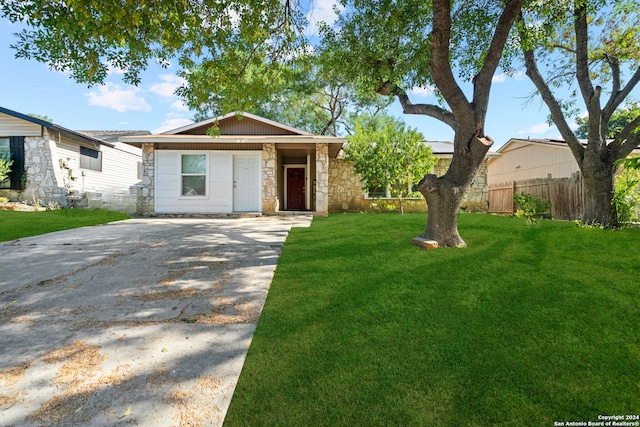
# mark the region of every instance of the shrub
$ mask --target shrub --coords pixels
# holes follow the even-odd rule
[[[5,181],[8,177],[10,172],[11,172],[11,166],[13,162],[8,160],[1,157],[0,158],[0,182],[1,182]]]
[[[550,211],[551,205],[551,201],[543,201],[530,194],[522,192],[522,193],[514,193],[514,201],[522,208],[516,211],[515,216],[519,218],[525,218],[530,227],[536,225],[539,219],[551,217]]]
[[[625,167],[621,174],[617,176],[614,189],[614,194],[612,200],[612,206],[614,210],[614,228],[625,228],[630,222],[638,220],[638,207],[640,203],[640,192],[639,188],[640,180],[640,170],[631,169]]]

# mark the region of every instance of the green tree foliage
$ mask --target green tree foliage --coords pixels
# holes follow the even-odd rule
[[[109,70],[114,68],[124,71],[124,81],[131,84],[139,84],[141,72],[153,61],[165,66],[172,62],[178,62],[189,85],[189,93],[192,103],[206,104],[210,100],[212,91],[224,101],[224,111],[250,110],[250,97],[255,96],[259,98],[271,91],[270,83],[281,70],[268,66],[281,60],[294,57],[305,50],[305,39],[300,37],[305,20],[296,3],[289,0],[280,1],[264,0],[240,0],[209,2],[187,0],[153,1],[124,0],[119,2],[72,0],[53,2],[46,0],[18,1],[0,0],[0,16],[7,18],[12,22],[21,22],[27,27],[17,34],[17,41],[12,45],[18,57],[38,60],[56,70],[69,72],[76,81],[90,85],[103,83]],[[256,78],[247,78],[247,70],[253,70]]]
[[[322,32],[322,52],[326,55],[325,65],[347,81],[354,82],[359,89],[395,98],[399,101],[405,114],[418,114],[439,120],[450,126],[453,132],[454,153],[450,167],[443,177],[430,174],[422,178],[418,188],[427,201],[429,213],[425,230],[421,237],[438,242],[438,246],[467,246],[457,231],[457,215],[463,198],[493,141],[484,131],[492,79],[499,65],[510,70],[510,57],[504,54],[513,25],[525,0],[482,0],[473,2],[444,0],[370,0],[360,1],[343,1],[345,8],[334,28],[325,27]],[[435,89],[436,99],[433,103],[416,104],[409,98],[413,87],[427,87]]]
[[[328,72],[319,65],[319,58],[311,56],[304,56],[296,59],[296,65],[279,65],[280,73],[270,83],[270,91],[261,99],[253,98],[254,105],[252,113],[319,135],[342,135],[351,131],[349,124],[352,116],[364,112],[375,114],[382,112],[387,108],[391,100],[379,97],[372,93],[359,93],[353,84],[344,82],[338,78],[337,74]],[[218,95],[212,94],[209,102],[204,106],[191,98],[189,88],[183,88],[179,92],[185,96],[190,107],[199,111],[196,120],[213,117],[221,113],[220,108],[223,101]],[[254,79],[258,74],[250,72],[249,76]]]
[[[537,9],[526,10],[517,24],[527,72],[550,111],[552,119],[571,150],[583,174],[586,191],[585,213],[583,221],[588,224],[597,223],[605,227],[615,226],[616,204],[611,202],[614,192],[614,175],[619,161],[626,158],[640,143],[640,111],[635,104],[629,104],[629,97],[640,80],[640,3],[636,0],[576,0],[549,3]],[[578,100],[582,101],[588,115],[577,132],[572,131],[567,118],[576,116]],[[559,88],[572,88],[569,99],[560,99]],[[588,139],[585,147],[578,139],[581,135]]]
[[[403,200],[412,189],[432,168],[436,160],[432,153],[431,148],[423,143],[424,136],[416,130],[411,128],[406,128],[403,122],[388,116],[379,116],[373,119],[369,116],[363,114],[354,124],[355,133],[347,138],[348,143],[345,148],[346,159],[353,162],[355,171],[359,174],[363,182],[365,191],[371,188],[390,188],[392,192],[400,201],[401,212],[403,212]]]
[[[52,119],[45,115],[40,115],[32,113],[28,113],[28,117],[29,116],[45,121],[50,122],[52,122]]]
[[[623,131],[625,127],[639,116],[640,116],[640,103],[636,102],[627,104],[614,112],[611,117],[608,124],[608,131],[607,138],[614,139]],[[579,126],[575,131],[576,137],[586,139],[588,136],[588,132],[589,118],[588,117],[577,117],[576,122]],[[640,131],[640,123],[637,128],[633,130],[636,132]]]
[[[4,181],[8,178],[11,171],[11,169],[12,161],[9,160],[2,157],[0,157],[0,182]]]

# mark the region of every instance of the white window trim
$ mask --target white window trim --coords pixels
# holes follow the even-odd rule
[[[370,195],[369,190],[367,187],[365,190],[365,199],[370,200],[378,200],[376,199],[385,200],[395,200],[398,198],[391,195],[391,191],[390,187],[387,187],[385,196],[377,198]],[[421,197],[405,197],[404,200],[420,200],[423,198]]]
[[[209,152],[205,151],[180,151],[177,159],[178,163],[178,177],[180,181],[180,184],[178,188],[178,200],[208,200],[210,197],[210,186],[209,182],[210,178],[209,156]],[[182,180],[183,176],[201,176],[201,174],[182,174],[182,155],[205,155],[205,195],[194,195],[190,196],[182,194]]]

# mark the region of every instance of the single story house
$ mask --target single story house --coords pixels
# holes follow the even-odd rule
[[[331,136],[319,136],[248,113],[240,115],[232,114],[199,122],[160,134],[123,137],[121,141],[141,148],[143,174],[138,196],[140,213],[274,213],[278,211],[308,211],[320,215],[328,214],[330,159],[336,158],[345,139]],[[213,127],[217,128],[217,137],[210,136],[207,131]]]
[[[269,214],[281,211],[307,211],[319,215],[335,212],[371,210],[373,199],[363,187],[350,162],[343,159],[340,152],[345,139],[331,136],[319,136],[248,113],[240,115],[232,114],[192,124],[157,135],[142,135],[122,137],[120,141],[142,148],[143,177],[138,189],[139,213],[237,213],[244,212]],[[488,192],[485,160],[462,204],[464,209],[486,211],[488,206]],[[447,171],[453,154],[453,144],[446,142],[428,142],[439,159],[433,172],[440,175]],[[405,210],[425,210],[425,200],[421,197],[405,202]],[[211,137],[208,131],[214,125],[218,136]],[[392,208],[396,199],[386,198],[385,203]],[[490,152],[488,159],[496,155]]]
[[[78,131],[73,131],[44,120],[29,116],[0,106],[0,156],[13,161],[9,178],[0,184],[0,196],[16,201],[40,202],[45,203],[55,202],[62,207],[78,205],[104,207],[132,212],[136,209],[137,194],[135,185],[141,180],[141,149],[118,141],[106,141]]]
[[[497,150],[498,156],[489,160],[488,167],[488,174],[489,184],[495,184],[516,181],[521,181],[542,178],[568,178],[574,176],[580,169],[569,147],[563,140],[549,139],[525,139],[513,138]]]

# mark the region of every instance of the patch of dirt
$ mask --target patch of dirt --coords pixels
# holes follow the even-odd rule
[[[28,415],[27,419],[47,424],[64,422],[81,411],[83,405],[94,392],[96,386],[86,384],[88,379],[98,374],[100,365],[106,357],[100,353],[99,347],[78,340],[71,344],[48,352],[40,359],[45,363],[53,364],[62,363],[51,384],[58,386],[60,391],[54,397],[42,404],[40,408]]]
[[[197,322],[207,324],[234,324],[257,323],[260,313],[260,306],[251,301],[236,303],[232,302],[230,298],[217,298],[212,313],[198,317]]]
[[[170,286],[175,284],[176,280],[182,277],[188,273],[192,269],[186,269],[182,270],[172,270],[167,273],[159,280],[158,284],[162,286]]]
[[[152,290],[145,292],[141,294],[137,294],[129,295],[133,298],[143,301],[151,301],[165,299],[175,299],[180,300],[198,297],[203,295],[206,292],[199,291],[195,289],[187,288],[189,289],[181,288],[179,289],[162,291]]]
[[[211,425],[219,418],[218,414],[221,412],[219,407],[210,403],[217,397],[221,385],[221,381],[211,376],[206,376],[197,378],[195,386],[186,391],[181,387],[176,390],[172,391],[168,399],[164,399],[165,403],[170,403],[179,415],[179,425],[182,427],[191,427]]]
[[[20,202],[2,202],[0,205],[0,210],[24,211],[28,211],[32,212],[46,210],[42,207],[38,207],[24,203]]]
[[[5,369],[0,372],[0,382],[4,383],[4,387],[8,387],[18,382],[22,378],[24,377],[28,369],[32,366],[33,362],[28,360],[26,363]]]

